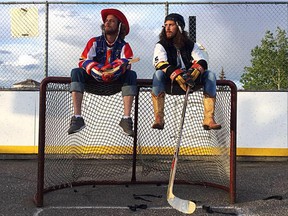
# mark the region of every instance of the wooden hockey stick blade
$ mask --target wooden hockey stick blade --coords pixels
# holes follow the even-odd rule
[[[130,64],[140,61],[140,58],[138,57],[136,58],[132,58],[134,59],[129,60],[128,64]]]
[[[186,214],[193,214],[196,209],[196,204],[193,202],[189,200],[185,200],[177,197],[172,194],[170,194],[170,198],[167,198],[167,200],[171,207],[172,207],[177,210]]]
[[[172,165],[170,179],[167,191],[167,200],[171,207],[172,207],[177,210],[186,214],[192,214],[196,209],[196,204],[193,202],[189,200],[185,200],[177,197],[173,194],[173,189],[175,173],[176,170],[172,170],[177,167],[173,167],[177,164],[177,159],[174,158]]]

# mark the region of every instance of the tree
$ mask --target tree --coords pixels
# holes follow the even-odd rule
[[[225,80],[226,78],[225,73],[223,67],[222,67],[219,77],[220,80]],[[223,90],[221,91],[227,90],[228,87],[226,86],[222,86],[218,88],[219,91]]]
[[[226,78],[225,73],[223,67],[222,68],[222,69],[220,73],[219,78],[221,80],[225,80]]]
[[[277,35],[274,37],[273,33],[269,31],[266,32],[265,37],[261,41],[261,46],[257,46],[251,50],[252,61],[251,59],[252,67],[244,67],[244,72],[241,77],[240,82],[242,83],[245,90],[281,90],[288,89],[288,39],[285,31],[278,27],[276,31]]]

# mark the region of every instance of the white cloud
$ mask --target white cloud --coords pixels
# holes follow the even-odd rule
[[[36,66],[40,64],[40,61],[37,59],[31,54],[22,54],[24,55],[20,55],[16,61],[5,62],[4,64],[6,65],[18,67],[25,68],[32,66]]]
[[[26,54],[24,55],[20,55],[17,62],[15,63],[18,65],[22,67],[24,66],[31,65],[37,65],[39,64],[39,60],[35,59],[31,54]]]

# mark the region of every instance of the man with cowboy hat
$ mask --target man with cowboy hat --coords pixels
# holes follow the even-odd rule
[[[103,24],[101,25],[102,31],[102,35],[90,39],[87,43],[83,51],[78,64],[79,67],[71,70],[71,84],[70,91],[72,95],[74,112],[74,116],[72,117],[68,134],[72,134],[81,130],[86,126],[83,118],[81,115],[81,107],[85,85],[92,80],[97,81],[95,85],[99,84],[120,83],[122,92],[124,108],[123,116],[119,124],[125,134],[129,136],[134,136],[133,123],[130,116],[133,101],[137,91],[136,81],[137,77],[136,72],[131,70],[131,65],[127,63],[133,58],[133,53],[129,44],[124,39],[130,30],[128,20],[122,12],[116,9],[109,8],[101,11],[101,13]],[[103,73],[108,70],[113,71],[112,73]]]
[[[165,93],[174,94],[185,94],[188,83],[190,85],[199,84],[203,85],[204,93],[203,104],[204,102],[204,114],[203,127],[205,130],[216,129],[220,129],[221,125],[217,124],[214,119],[214,114],[216,95],[216,75],[208,69],[208,54],[203,46],[190,40],[186,31],[184,30],[185,26],[184,18],[180,14],[172,13],[165,17],[164,25],[159,37],[159,41],[155,46],[154,51],[153,64],[156,70],[153,76],[152,97],[155,120],[151,128],[160,129],[164,129],[164,105]]]

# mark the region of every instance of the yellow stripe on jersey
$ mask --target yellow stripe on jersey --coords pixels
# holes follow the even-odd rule
[[[169,64],[166,60],[165,62],[159,62],[156,66],[156,68],[157,70],[166,68],[170,65]]]

